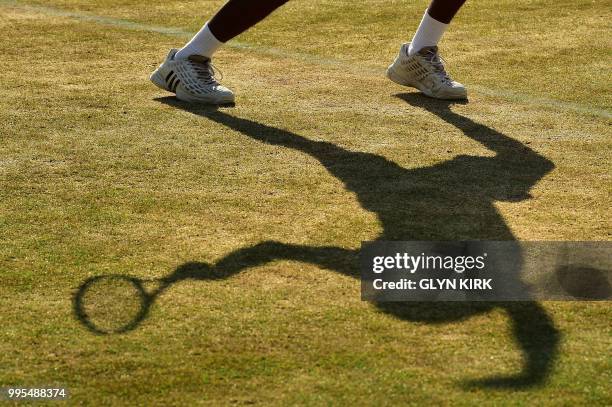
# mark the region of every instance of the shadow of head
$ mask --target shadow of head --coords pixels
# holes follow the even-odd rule
[[[556,276],[559,283],[565,292],[575,298],[587,300],[607,300],[612,299],[612,288],[610,282],[610,272],[586,266],[574,265],[568,265],[557,268],[556,272]]]

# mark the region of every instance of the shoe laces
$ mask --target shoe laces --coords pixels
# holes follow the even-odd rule
[[[422,49],[419,53],[426,61],[430,63],[434,70],[441,80],[450,84],[452,80],[446,71],[444,64],[445,62],[438,52],[438,48],[434,46],[435,47],[426,47]]]
[[[206,84],[211,85],[217,85],[219,84],[215,77],[218,72],[221,80],[223,77],[222,72],[212,64],[210,59],[206,57],[199,55],[191,55],[186,60],[188,64],[196,75],[199,80]]]

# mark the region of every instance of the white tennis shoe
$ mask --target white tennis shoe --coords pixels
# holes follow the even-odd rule
[[[387,77],[400,85],[413,87],[418,89],[423,93],[428,96],[439,99],[467,99],[467,90],[462,84],[452,80],[445,69],[443,60],[439,56],[437,47],[424,47],[415,54],[411,56],[408,55],[409,43],[402,44],[402,46],[398,55],[393,63],[387,68]]]
[[[209,58],[198,55],[192,55],[185,59],[175,59],[176,49],[172,49],[165,60],[152,74],[150,78],[153,83],[160,88],[176,94],[177,99],[188,102],[211,104],[217,105],[233,103],[235,99],[232,91],[217,82],[211,62]]]

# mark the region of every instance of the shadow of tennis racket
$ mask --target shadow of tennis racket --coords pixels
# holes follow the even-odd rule
[[[82,324],[92,332],[100,335],[119,334],[134,330],[145,319],[156,299],[173,284],[186,279],[214,279],[223,277],[213,271],[210,265],[198,262],[191,262],[183,265],[174,271],[171,275],[156,279],[141,279],[129,276],[116,274],[96,276],[88,279],[83,282],[74,296],[73,305],[75,314]],[[155,288],[147,288],[151,286]]]

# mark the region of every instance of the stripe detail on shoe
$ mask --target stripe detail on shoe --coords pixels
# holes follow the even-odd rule
[[[167,84],[170,78],[174,73],[174,71],[170,71],[168,75],[166,76],[165,81]]]
[[[168,88],[168,89],[172,90],[174,86],[174,82],[179,80],[175,77],[177,76],[173,76],[169,82],[167,82]]]
[[[176,88],[177,88],[180,82],[180,81],[174,71],[170,71],[168,75],[166,77],[166,85],[168,90],[174,92],[176,92]]]

